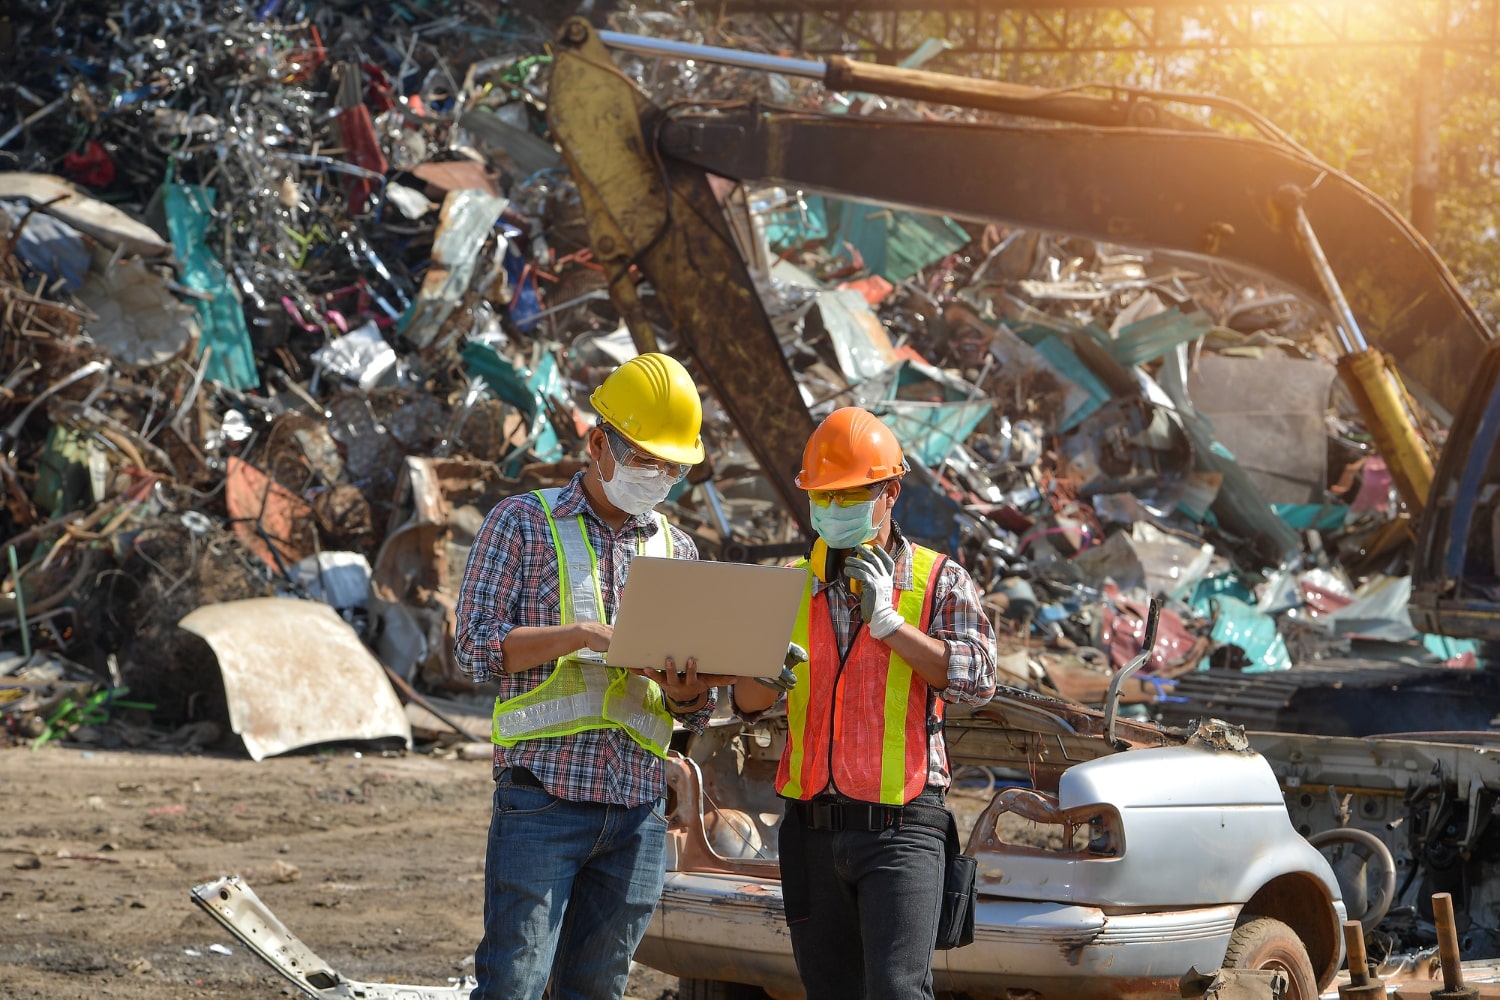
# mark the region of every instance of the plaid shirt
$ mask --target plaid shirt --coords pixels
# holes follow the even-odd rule
[[[996,687],[996,639],[990,622],[982,607],[979,592],[967,570],[952,560],[945,560],[938,575],[927,635],[944,641],[948,655],[948,685],[940,694],[943,701],[979,706],[991,700]],[[829,584],[813,578],[813,597],[826,599],[841,657],[846,656],[864,623],[860,611],[860,598],[849,590],[848,580],[841,575]],[[945,739],[940,727],[929,741],[928,787],[948,788],[951,783]],[[913,586],[912,546],[898,534],[895,554],[894,589],[908,592]],[[784,713],[786,701],[784,694],[766,713],[744,713],[747,723],[771,712]],[[936,723],[936,705],[929,715],[929,723]]]
[[[513,674],[505,671],[502,645],[513,628],[560,625],[560,585],[556,554],[543,503],[530,493],[504,499],[491,510],[477,535],[468,560],[456,610],[456,660],[461,670],[475,681],[496,680],[501,702],[533,690],[549,677],[556,661]],[[618,729],[602,729],[567,736],[527,739],[510,748],[495,747],[495,767],[525,767],[534,773],[550,793],[564,799],[632,806],[652,801],[666,794],[663,762]],[[556,520],[583,515],[587,536],[598,559],[600,586],[607,620],[613,620],[637,543],[655,535],[660,527],[652,514],[631,516],[616,533],[592,510],[579,473],[561,492],[552,513]],[[670,526],[674,558],[697,559],[696,546],[684,532]],[[711,691],[706,707],[680,721],[701,733],[715,706],[717,693]]]

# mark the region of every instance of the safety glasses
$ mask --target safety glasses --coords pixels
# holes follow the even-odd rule
[[[872,502],[883,493],[885,486],[883,482],[837,490],[820,490],[814,489],[806,491],[810,502],[814,505],[825,508],[834,505],[845,508],[858,506]]]
[[[685,477],[691,469],[690,465],[666,461],[639,450],[622,435],[607,425],[601,424],[616,463],[627,468],[643,471],[655,471],[673,480],[679,481]]]

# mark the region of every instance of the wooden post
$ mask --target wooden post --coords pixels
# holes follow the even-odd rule
[[[1444,892],[1432,895],[1432,902],[1444,988],[1430,992],[1431,1000],[1479,1000],[1479,990],[1475,987],[1465,986],[1453,905],[1451,894]]]
[[[1345,942],[1350,983],[1338,987],[1340,1000],[1384,1000],[1387,994],[1384,982],[1378,977],[1370,976],[1362,924],[1357,920],[1346,920],[1343,925],[1343,934]]]

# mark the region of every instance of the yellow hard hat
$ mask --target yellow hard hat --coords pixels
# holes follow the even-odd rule
[[[641,449],[665,461],[683,464],[695,464],[703,461],[705,454],[701,438],[702,406],[694,381],[680,362],[664,354],[646,353],[627,361],[610,374],[589,398],[593,408],[604,420]]]

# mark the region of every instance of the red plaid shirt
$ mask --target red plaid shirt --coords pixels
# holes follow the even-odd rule
[[[550,676],[554,662],[516,673],[505,672],[502,643],[513,628],[560,625],[560,585],[556,554],[543,504],[533,493],[506,498],[491,510],[477,535],[468,560],[456,610],[456,661],[463,672],[477,682],[495,679],[502,702],[536,688]],[[549,792],[563,799],[633,806],[653,801],[665,794],[665,774],[661,760],[635,743],[622,729],[591,730],[569,736],[527,739],[510,748],[496,746],[495,766],[524,767],[533,772]],[[660,528],[651,514],[633,516],[615,533],[591,508],[579,473],[562,491],[552,512],[555,519],[583,515],[586,532],[599,562],[600,588],[607,618],[613,620],[637,542],[653,536]],[[670,526],[675,558],[697,559],[697,548],[687,534]],[[701,733],[716,704],[716,693],[711,691],[706,707],[680,721]]]

